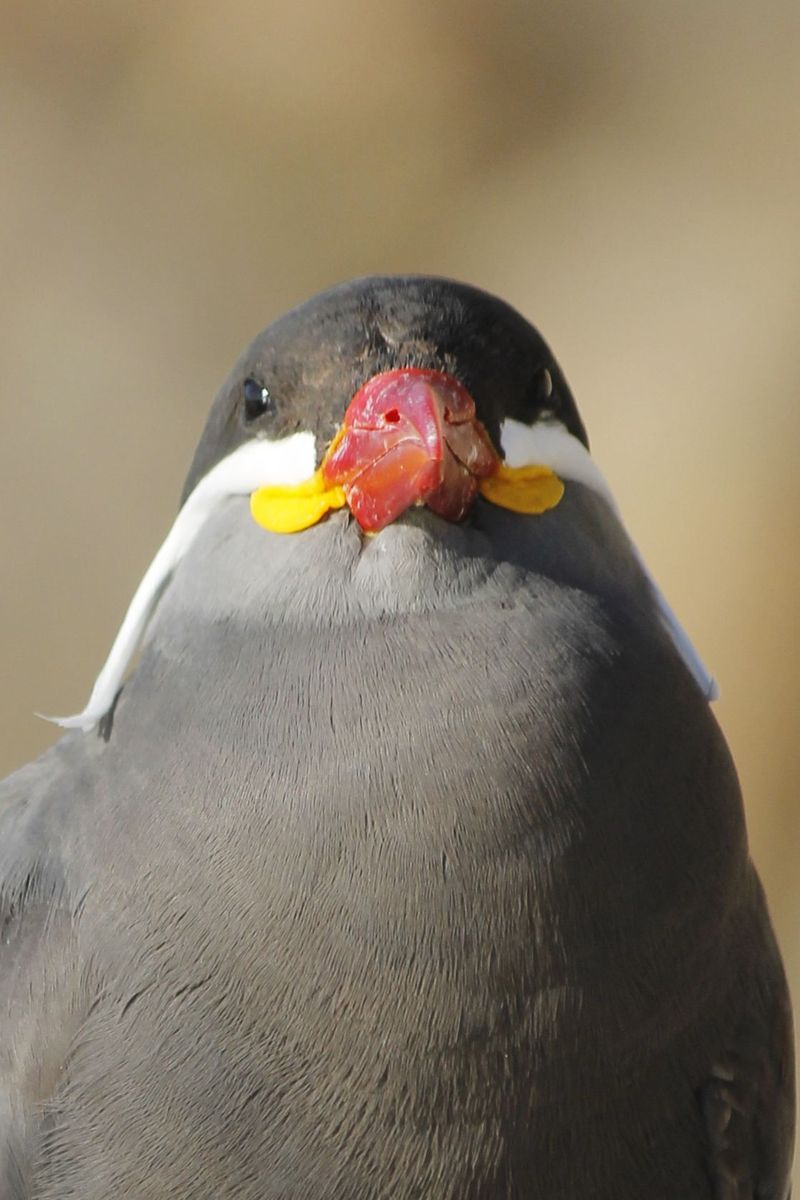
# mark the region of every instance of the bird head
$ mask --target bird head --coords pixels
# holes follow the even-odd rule
[[[481,291],[440,278],[365,279],[323,293],[276,322],[253,340],[219,393],[187,481],[186,498],[205,474],[238,446],[254,438],[286,442],[286,454],[292,459],[298,444],[288,441],[293,433],[309,431],[314,434],[315,466],[302,481],[265,479],[253,502],[253,517],[267,528],[283,532],[296,531],[345,503],[365,533],[377,533],[411,507],[422,503],[448,520],[463,520],[479,492],[522,506],[522,511],[540,512],[558,501],[562,489],[543,463],[539,475],[509,477],[505,469],[501,427],[510,419],[520,422],[554,421],[585,446],[586,436],[569,388],[547,345],[533,327],[503,302]]]

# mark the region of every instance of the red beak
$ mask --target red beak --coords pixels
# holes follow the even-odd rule
[[[346,412],[343,427],[321,467],[327,486],[342,485],[350,508],[364,531],[378,532],[416,502],[422,502],[452,522],[464,517],[476,495],[480,480],[495,471],[500,460],[475,412],[474,400],[455,378],[438,371],[407,368],[378,374],[366,382],[354,396]]]

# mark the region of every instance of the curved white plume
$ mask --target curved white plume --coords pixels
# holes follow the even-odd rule
[[[585,484],[601,496],[612,510],[624,528],[621,515],[607,482],[582,443],[558,420],[540,421],[531,426],[509,418],[501,427],[501,442],[508,466],[517,467],[530,464],[547,465],[561,477]],[[678,651],[708,700],[713,701],[719,697],[719,686],[705,666],[688,636],[670,607],[631,538],[627,535],[633,551],[650,583],[662,623],[670,635]]]
[[[44,718],[66,729],[77,728],[89,732],[108,713],[122,684],[127,667],[142,637],[164,589],[173,573],[213,511],[228,497],[249,494],[264,485],[298,484],[313,475],[316,464],[315,437],[309,432],[301,432],[280,440],[254,439],[243,444],[213,467],[201,480],[188,498],[137,588],[106,661],[96,681],[86,708],[80,714],[65,718]]]

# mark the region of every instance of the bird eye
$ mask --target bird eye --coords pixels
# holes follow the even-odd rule
[[[274,403],[267,387],[253,377],[249,377],[244,381],[243,388],[245,419],[249,422],[255,420],[266,413],[274,410]]]
[[[552,377],[548,369],[544,368],[537,373],[534,385],[534,400],[537,405],[549,406],[553,393],[553,384]]]

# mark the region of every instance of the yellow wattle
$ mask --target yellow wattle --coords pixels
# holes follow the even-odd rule
[[[251,514],[257,523],[271,532],[282,533],[298,532],[317,524],[329,511],[345,507],[346,499],[342,486],[326,487],[321,467],[308,479],[296,485],[275,485],[263,487],[252,493],[250,502]],[[495,472],[481,481],[479,487],[480,494],[491,503],[521,514],[536,515],[555,507],[564,495],[564,484],[550,468],[540,465],[529,465],[513,468],[501,463]]]
[[[258,524],[270,531],[280,533],[298,532],[317,523],[331,510],[343,507],[347,501],[342,487],[327,488],[319,468],[313,476],[297,485],[277,485],[263,487],[252,493],[250,503],[251,514]]]
[[[536,515],[555,507],[564,495],[564,484],[549,467],[538,465],[528,465],[514,468],[501,464],[495,472],[481,481],[479,488],[480,494],[491,503],[521,514]]]

